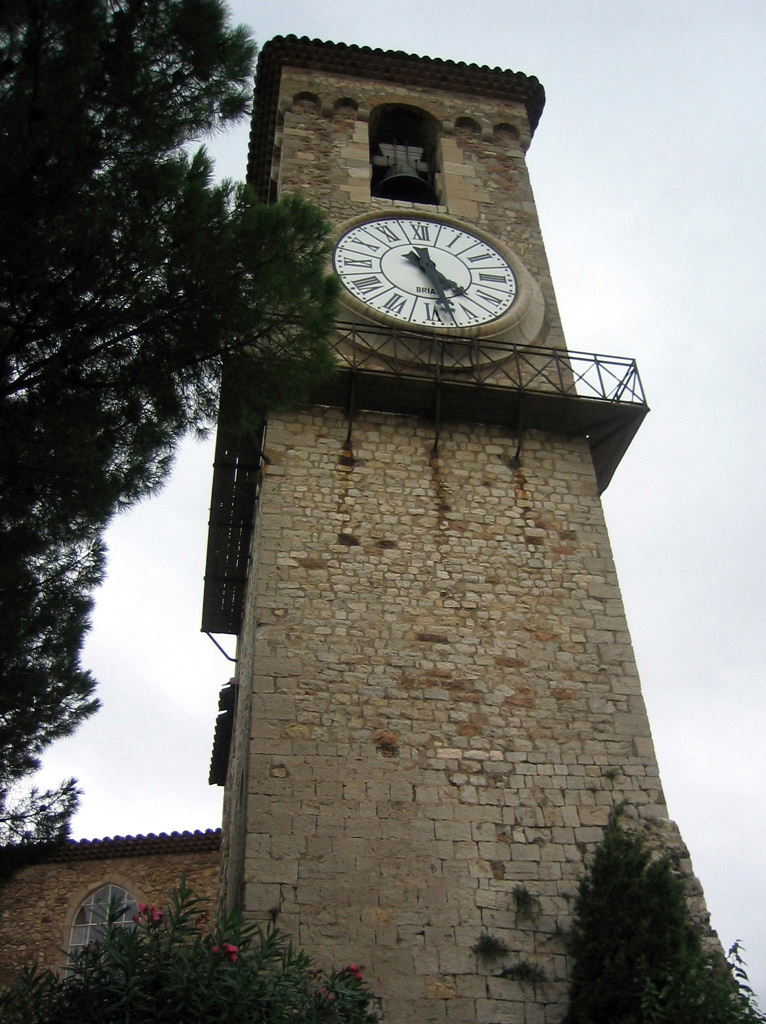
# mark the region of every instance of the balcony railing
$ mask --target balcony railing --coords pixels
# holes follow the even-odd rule
[[[457,339],[448,335],[429,336],[395,328],[340,323],[331,344],[342,369],[384,374],[407,379],[426,378],[448,382],[503,388],[532,393],[544,393],[618,403],[645,405],[645,397],[635,361],[630,358],[535,346],[524,346],[492,339]]]

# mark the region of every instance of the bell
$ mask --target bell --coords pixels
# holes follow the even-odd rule
[[[416,169],[408,164],[394,164],[388,170],[376,189],[375,195],[381,198],[436,205],[438,201],[436,194],[427,181],[420,177]]]

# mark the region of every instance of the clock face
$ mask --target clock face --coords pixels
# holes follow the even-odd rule
[[[334,268],[347,290],[366,306],[385,316],[407,324],[445,329],[463,329],[490,323],[505,314],[513,304],[518,290],[517,279],[507,259],[485,240],[446,221],[388,215],[356,225],[343,234],[335,247]]]

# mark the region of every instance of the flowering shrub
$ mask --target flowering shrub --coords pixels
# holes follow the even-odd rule
[[[163,915],[155,905],[149,906],[144,903],[138,903],[138,913],[133,915],[132,919],[134,923],[139,923],[142,916],[149,922],[156,924],[162,923]]]
[[[115,924],[122,908],[112,905],[102,941],[72,955],[65,980],[50,971],[27,970],[0,998],[0,1024],[216,1024],[366,1024],[375,1020],[370,1011],[371,994],[364,984],[362,970],[356,963],[327,974],[315,968],[306,954],[298,950],[274,926],[264,929],[231,916],[211,921],[202,901],[182,883],[163,910],[140,903],[131,930]]]
[[[221,952],[233,963],[237,962],[239,947],[225,942],[221,946]],[[219,947],[215,944],[212,948],[214,954],[219,954]]]

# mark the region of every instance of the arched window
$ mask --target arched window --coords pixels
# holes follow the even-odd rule
[[[70,935],[69,951],[70,955],[101,939],[104,933],[104,925],[111,911],[116,924],[125,927],[133,927],[133,917],[138,911],[137,903],[127,890],[116,884],[108,883],[90,894],[80,906],[75,914]]]
[[[371,111],[369,123],[370,157],[372,166],[371,183],[371,195],[382,198],[430,204],[439,203],[435,188],[438,135],[440,128],[438,121],[426,111],[405,104],[384,104]]]

